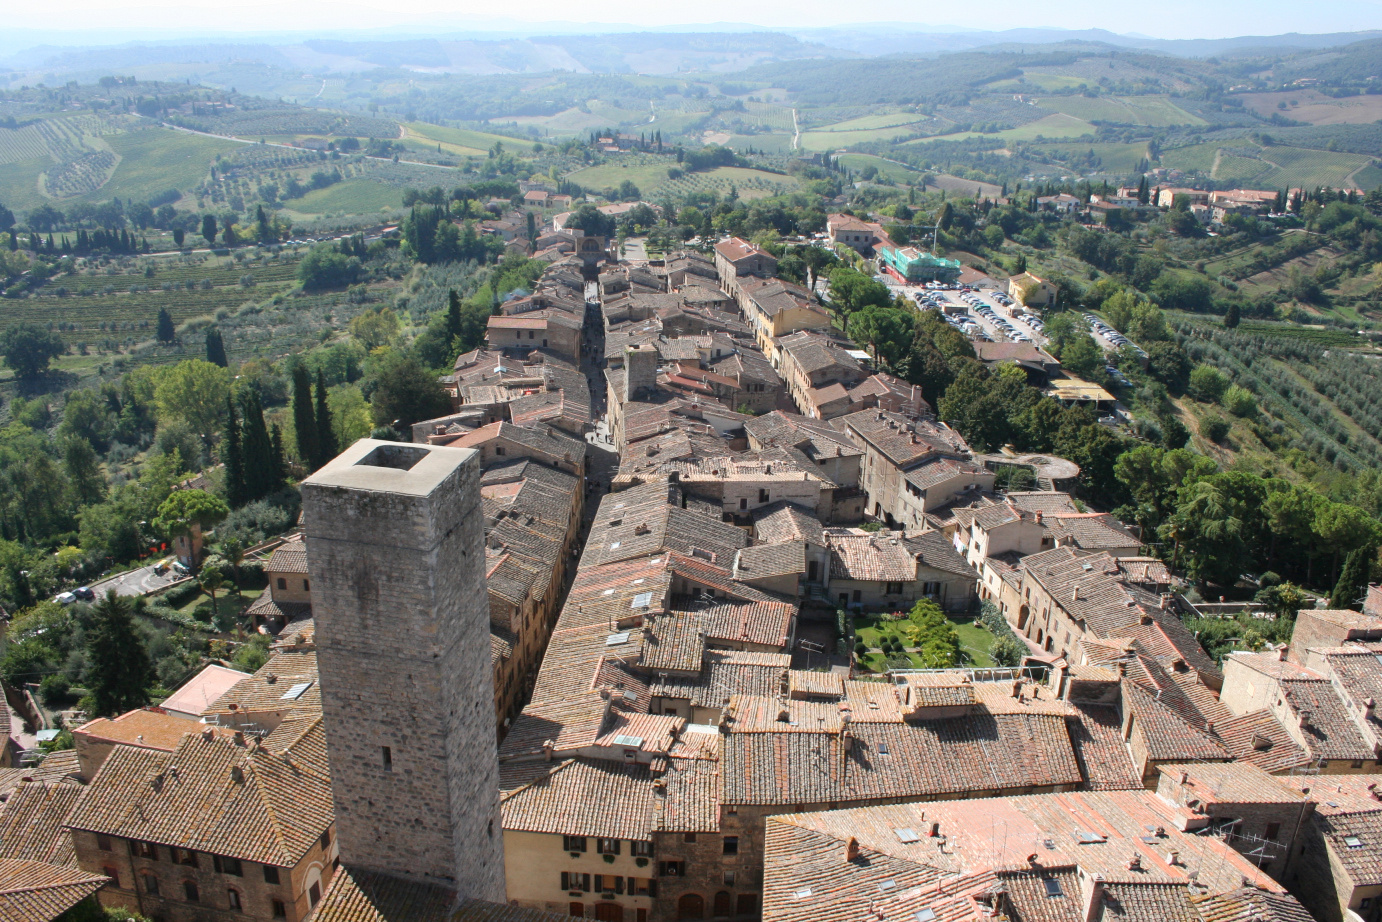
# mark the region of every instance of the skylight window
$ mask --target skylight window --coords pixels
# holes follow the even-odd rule
[[[889,754],[889,750],[888,746],[886,742],[880,741],[877,746],[877,749],[880,754]]]
[[[936,917],[934,910],[928,908],[918,911],[915,915],[915,922],[932,922]]]
[[[618,746],[633,747],[641,747],[644,741],[642,738],[623,734],[614,736],[613,743]]]
[[[802,888],[795,891],[795,897],[799,900],[809,898],[812,894],[812,889],[808,887]]]
[[[900,841],[905,844],[910,844],[920,841],[920,836],[913,829],[907,828],[895,828],[894,831]]]
[[[635,596],[631,604],[631,608],[636,609],[650,607],[652,596],[652,592],[642,592]]]
[[[1363,842],[1359,837],[1350,835],[1344,837],[1344,843],[1351,849],[1363,847]]]
[[[625,631],[608,635],[606,642],[606,646],[613,646],[625,643],[629,641],[630,632]]]
[[[1054,878],[1046,878],[1042,881],[1045,888],[1046,895],[1049,897],[1060,897],[1064,895],[1059,880]]]
[[[1077,830],[1077,835],[1081,844],[1096,844],[1106,842],[1106,837],[1098,833],[1085,830]]]
[[[314,682],[308,681],[309,682],[300,683],[293,685],[286,693],[282,695],[280,700],[296,700],[302,697]]]
[[[886,892],[895,889],[896,885],[895,880],[891,879],[887,879],[880,881],[877,885],[879,890]]]

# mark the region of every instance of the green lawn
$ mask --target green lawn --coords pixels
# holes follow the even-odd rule
[[[226,620],[239,617],[265,590],[261,588],[242,590],[242,598],[238,598],[232,587],[228,585],[217,591],[216,602],[216,611]],[[203,621],[210,621],[211,598],[203,592],[178,609],[179,613]]]
[[[881,639],[889,636],[899,638],[905,646],[911,646],[905,631],[910,622],[905,618],[899,621],[887,621],[880,615],[857,615],[854,620],[856,641],[864,643],[868,648],[868,654],[857,659],[860,665],[876,672],[884,671],[887,667],[886,660],[880,649]],[[989,652],[995,639],[993,635],[975,620],[951,617],[950,622],[958,635],[963,653],[968,657],[968,665],[981,667],[992,666],[993,662]],[[921,661],[910,651],[907,655],[915,668],[921,668]]]
[[[886,142],[905,137],[916,132],[908,125],[860,130],[820,130],[803,132],[800,142],[802,149],[809,151],[826,151],[844,148],[857,144],[881,141]]]
[[[843,154],[838,158],[841,163],[856,172],[867,166],[874,166],[880,174],[896,181],[909,182],[915,180],[920,174],[900,163],[872,155],[853,153]]]
[[[1041,146],[1041,150],[1054,153],[1064,157],[1085,155],[1091,152],[1098,158],[1103,172],[1115,174],[1126,174],[1133,173],[1141,161],[1147,157],[1147,143],[1096,143],[1060,142]]]

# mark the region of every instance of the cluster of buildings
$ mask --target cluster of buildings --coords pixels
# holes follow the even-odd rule
[[[532,291],[494,317],[486,347],[459,357],[445,381],[454,411],[414,427],[411,444],[361,440],[303,483],[303,536],[284,542],[265,565],[270,587],[251,612],[276,638],[269,661],[252,676],[212,665],[159,706],[89,723],[35,769],[0,768],[0,908],[44,921],[87,899],[171,922],[245,918],[297,922],[535,922],[569,916],[623,922],[695,919],[943,922],[1377,922],[1382,864],[1382,591],[1371,593],[1365,612],[1301,611],[1289,647],[1210,660],[1181,622],[1168,571],[1124,525],[1061,492],[1074,474],[1047,458],[976,457],[907,385],[870,370],[868,358],[839,337],[808,293],[776,278],[771,255],[732,239],[709,260],[693,254],[592,272],[578,253],[554,260]],[[902,669],[883,675],[821,665],[840,610],[903,611],[924,598],[956,613],[990,602],[1029,650],[1021,668]],[[997,493],[995,467],[1029,463],[1043,490]],[[594,481],[592,437],[619,450],[608,485]],[[548,326],[517,329],[500,321],[527,316]]]
[[[923,284],[929,282],[952,284],[960,280],[964,268],[958,260],[947,259],[913,246],[902,246],[893,241],[881,224],[869,222],[849,214],[830,214],[827,220],[827,234],[833,244],[843,244],[870,258],[877,257],[879,268],[906,284]]]

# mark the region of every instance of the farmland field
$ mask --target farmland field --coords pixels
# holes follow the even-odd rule
[[[1205,125],[1205,120],[1184,111],[1162,96],[1110,97],[1058,96],[1035,100],[1041,108],[1062,113],[1088,121],[1099,121],[1156,127],[1179,125]]]
[[[804,132],[801,136],[801,148],[810,151],[826,151],[849,147],[854,144],[891,141],[902,138],[914,133],[913,129],[905,125],[899,127],[881,128],[847,131],[829,131],[819,130]]]
[[[999,90],[1010,90],[1016,92],[1030,92],[1034,89],[1050,91],[1076,88],[1089,82],[1085,79],[1067,75],[1027,72],[1024,79],[1007,79],[985,85],[988,89]]]
[[[1269,118],[1276,113],[1295,121],[1318,125],[1347,124],[1370,124],[1382,119],[1382,96],[1365,95],[1334,99],[1311,88],[1286,92],[1242,94],[1234,97],[1248,109],[1261,117]]]
[[[1039,138],[1073,138],[1093,135],[1097,132],[1093,125],[1073,116],[1058,113],[1017,127],[992,134],[984,134],[977,132],[968,132],[921,138],[906,143],[918,145],[939,141],[955,141],[978,137],[988,137],[1014,141],[1031,141]]]
[[[750,148],[768,153],[784,153],[791,150],[792,134],[766,134],[732,135],[726,145],[737,151],[741,151]]]
[[[1098,143],[1084,144],[1075,142],[1042,145],[1041,150],[1058,154],[1062,159],[1092,153],[1099,159],[1101,170],[1106,173],[1123,174],[1132,174],[1147,156],[1147,145],[1143,143]]]
[[[400,208],[402,204],[402,189],[374,181],[362,179],[349,180],[321,189],[311,191],[299,198],[285,201],[285,208],[293,212],[307,216],[316,216],[329,213],[346,214],[364,214],[390,208]]]
[[[918,173],[902,164],[871,155],[852,153],[840,155],[839,159],[840,163],[852,170],[857,172],[867,166],[874,166],[880,173],[895,181],[909,182],[917,180]]]
[[[406,133],[406,138],[418,140],[429,145],[441,144],[444,151],[463,156],[474,156],[485,157],[495,143],[501,143],[507,148],[512,148],[525,142],[514,138],[472,130],[452,128],[422,123],[408,123],[404,126]]]
[[[1212,143],[1203,143],[1197,145],[1193,145],[1166,150],[1161,154],[1160,165],[1189,172],[1194,171],[1208,173],[1213,168],[1219,146]]]
[[[1162,166],[1210,174],[1217,181],[1233,183],[1252,183],[1264,188],[1313,188],[1317,186],[1375,188],[1362,180],[1376,181],[1380,172],[1370,166],[1372,159],[1366,155],[1281,146],[1259,147],[1245,139],[1234,141],[1231,149],[1208,143],[1164,151],[1161,160]]]
[[[584,188],[595,191],[616,188],[625,180],[631,180],[645,195],[660,183],[667,181],[667,169],[677,167],[675,158],[633,154],[626,154],[604,164],[586,168],[568,174],[565,178],[580,185]]]
[[[666,180],[652,189],[659,196],[675,196],[694,191],[699,192],[714,191],[722,195],[728,194],[732,185],[741,199],[749,200],[796,191],[800,185],[794,177],[739,167],[720,167],[704,173],[690,173],[677,180]],[[645,196],[650,190],[644,188]]]
[[[892,128],[914,124],[919,121],[928,120],[925,116],[912,112],[895,113],[864,116],[813,129],[817,132],[837,132]]]

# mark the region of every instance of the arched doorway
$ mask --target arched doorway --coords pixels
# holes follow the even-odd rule
[[[731,915],[732,911],[732,897],[728,892],[720,891],[715,894],[713,905],[713,916],[717,918],[727,917]]]
[[[678,901],[678,912],[677,919],[682,920],[698,920],[704,918],[704,899],[698,894],[689,893],[681,896]]]
[[[1018,631],[1024,631],[1030,616],[1030,609],[1027,604],[1023,604],[1019,610],[1019,619],[1017,627]]]

